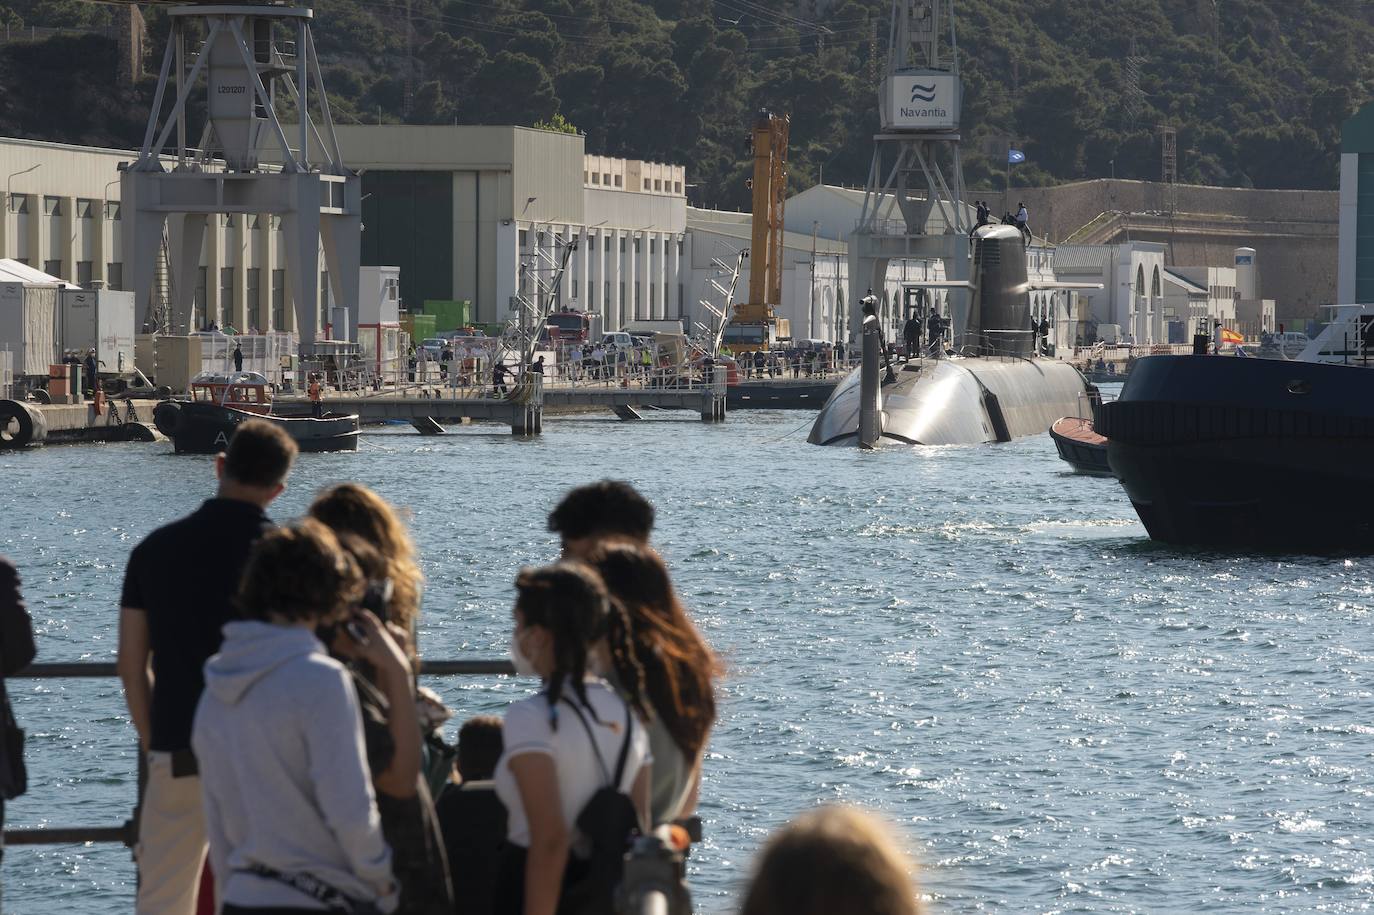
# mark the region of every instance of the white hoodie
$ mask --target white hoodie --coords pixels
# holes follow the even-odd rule
[[[308,629],[252,621],[227,623],[221,650],[205,664],[206,686],[195,715],[192,743],[199,765],[211,859],[223,902],[246,907],[323,907],[315,899],[283,883],[246,873],[245,868],[262,865],[287,875],[307,874],[355,899],[375,902],[386,912],[396,905],[390,852],[383,838],[366,760],[359,709],[349,676]]]

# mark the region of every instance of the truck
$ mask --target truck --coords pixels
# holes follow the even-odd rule
[[[790,338],[790,320],[776,317],[771,306],[765,305],[738,304],[729,322],[725,325],[722,340],[723,347],[734,354],[777,348],[779,339]]]
[[[553,349],[561,349],[572,346],[580,346],[588,342],[599,338],[601,333],[601,318],[599,314],[578,311],[565,308],[552,313],[546,318],[544,331]]]

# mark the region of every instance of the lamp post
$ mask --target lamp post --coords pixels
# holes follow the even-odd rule
[[[10,174],[7,179],[6,201],[9,212],[14,212],[13,206],[12,183],[12,178],[32,172],[42,167],[42,163],[38,163],[26,169]]]

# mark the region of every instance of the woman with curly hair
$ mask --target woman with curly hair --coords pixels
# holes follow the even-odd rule
[[[623,607],[628,620],[636,667],[642,670],[645,694],[652,713],[648,729],[652,759],[652,822],[659,824],[690,816],[695,810],[700,783],[701,761],[716,712],[713,683],[721,667],[679,600],[663,560],[651,547],[625,540],[602,542],[591,552],[590,561],[602,578],[612,599]],[[617,683],[637,675],[637,670],[624,667],[623,654],[612,653],[610,666]]]

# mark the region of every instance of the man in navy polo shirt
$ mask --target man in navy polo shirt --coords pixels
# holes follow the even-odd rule
[[[128,707],[147,762],[148,777],[142,805],[136,853],[140,875],[136,907],[137,915],[193,915],[207,844],[197,766],[190,748],[192,721],[204,685],[203,665],[220,648],[223,624],[237,616],[233,603],[252,544],[272,525],[264,510],[281,493],[298,449],[286,431],[264,420],[251,420],[238,426],[226,451],[215,458],[219,492],[189,516],[152,532],[130,555],[122,591],[119,630],[118,665]]]

